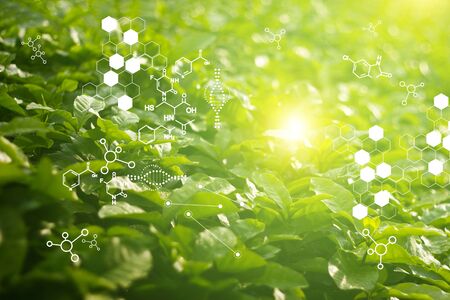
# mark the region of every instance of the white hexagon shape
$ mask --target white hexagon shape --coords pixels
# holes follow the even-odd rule
[[[447,136],[442,140],[443,146],[446,149],[450,151],[450,135],[448,136]]]
[[[384,130],[380,126],[376,125],[369,129],[369,138],[373,140],[373,141],[377,141],[383,138],[384,134]]]
[[[115,69],[119,69],[124,66],[124,57],[118,54],[113,54],[109,59],[109,66]]]
[[[109,71],[104,74],[104,83],[109,86],[111,87],[118,83],[118,74],[113,71]]]
[[[354,156],[355,162],[360,165],[364,165],[368,163],[370,160],[370,154],[366,151],[364,150],[360,150],[356,152]]]
[[[356,219],[360,220],[364,218],[368,215],[368,208],[365,206],[361,204],[358,204],[354,206],[352,210],[352,214]]]
[[[364,167],[360,172],[360,176],[361,180],[365,181],[366,182],[370,182],[375,179],[375,172],[372,168],[368,167]]]
[[[391,167],[389,164],[382,162],[384,163],[379,164],[376,168],[376,173],[379,177],[384,178],[386,178],[390,176],[391,174]]]
[[[127,31],[123,34],[123,40],[126,44],[131,45],[132,45],[138,42],[138,33],[135,31],[131,29]]]
[[[106,31],[106,32],[110,32],[117,29],[118,28],[118,24],[117,20],[109,16],[105,18],[103,18],[101,23],[102,29]]]
[[[435,147],[441,143],[442,136],[440,132],[436,130],[434,130],[426,135],[426,140],[427,144],[433,147]]]
[[[391,196],[391,194],[389,191],[383,190],[378,192],[377,192],[374,197],[374,201],[378,206],[383,207],[389,203],[389,200]]]
[[[435,159],[428,163],[428,170],[431,174],[436,175],[438,175],[443,172],[443,163],[440,161],[436,159]]]
[[[119,97],[118,102],[118,107],[123,110],[126,111],[133,107],[133,102],[132,98],[126,95],[122,95],[124,96]]]
[[[443,109],[447,107],[448,107],[449,103],[448,98],[449,97],[444,94],[440,93],[434,97],[434,106],[437,108],[442,110]]]
[[[139,58],[134,57],[129,59],[125,62],[125,69],[129,72],[133,74],[140,70],[140,63]]]

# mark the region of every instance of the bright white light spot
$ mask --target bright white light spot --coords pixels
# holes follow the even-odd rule
[[[255,65],[260,68],[261,68],[265,67],[268,63],[269,62],[269,58],[265,55],[260,55],[255,58]]]
[[[295,118],[290,118],[286,123],[285,127],[283,128],[281,132],[282,138],[287,140],[294,141],[298,141],[304,139],[306,131],[305,125],[299,119]]]

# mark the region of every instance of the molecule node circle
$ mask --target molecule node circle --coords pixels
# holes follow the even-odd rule
[[[47,247],[51,247],[56,246],[60,247],[61,251],[65,253],[70,253],[71,257],[71,261],[75,263],[79,261],[79,256],[75,253],[72,251],[74,246],[74,243],[81,237],[87,236],[89,233],[88,229],[82,229],[80,233],[77,237],[72,240],[69,239],[69,235],[67,232],[63,232],[61,236],[62,236],[63,240],[59,243],[54,243],[51,241],[47,241],[46,243]]]
[[[362,232],[363,237],[368,237],[375,245],[374,249],[370,248],[367,251],[368,255],[372,255],[374,254],[378,255],[379,259],[379,263],[377,265],[378,270],[382,270],[384,267],[382,260],[382,257],[386,254],[388,250],[388,246],[392,244],[395,244],[397,241],[396,237],[392,236],[389,237],[387,243],[379,243],[375,241],[371,235],[369,230],[365,228]]]

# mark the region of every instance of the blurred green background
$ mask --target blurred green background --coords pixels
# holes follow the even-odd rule
[[[425,134],[436,128],[448,136],[449,108],[440,111],[433,107],[433,97],[440,93],[448,95],[450,1],[261,1],[0,1],[0,193],[0,299],[244,299],[448,299],[450,290],[449,253],[449,151],[441,147],[431,149],[424,144]],[[185,136],[177,134],[169,143],[159,140],[146,146],[136,140],[136,132],[141,126],[160,124],[162,116],[144,111],[145,105],[159,103],[160,95],[146,75],[160,76],[161,70],[142,71],[134,79],[144,86],[128,112],[118,110],[115,97],[80,98],[85,83],[101,84],[102,76],[95,70],[109,35],[101,29],[101,20],[107,16],[145,19],[146,29],[138,35],[141,42],[158,42],[171,67],[179,57],[196,58],[199,48],[212,65],[195,64],[193,73],[176,87],[199,111]],[[72,192],[62,185],[62,174],[70,168],[81,173],[89,160],[95,173],[104,165],[101,137],[124,148],[120,158],[138,162],[135,170],[130,171],[118,162],[109,167],[118,174],[118,185],[126,189],[127,198],[119,197],[115,206],[99,180],[85,174]],[[360,168],[354,163],[353,154],[362,148],[370,152],[374,163],[385,161],[394,166],[392,178],[370,184],[363,193],[347,179],[357,180]],[[171,175],[187,175],[187,181],[170,184],[156,192],[132,183],[125,177],[154,162]],[[214,114],[205,101],[203,89],[214,76],[214,68],[221,68],[223,81],[233,96],[221,112],[222,129],[213,129]],[[83,227],[98,236],[100,252],[79,241],[73,246],[81,261],[72,264],[69,254],[46,246],[47,241],[59,242],[64,231],[75,238]],[[394,197],[387,214],[371,208],[369,217],[361,221],[352,217],[352,208],[358,201],[368,205],[373,192],[388,189]],[[392,73],[392,78],[356,78],[350,62],[342,59],[344,55],[374,63],[378,55],[382,55],[381,70]],[[377,270],[378,257],[367,255],[367,249],[375,246],[357,232],[367,227],[378,242],[385,242],[392,234],[398,239],[383,258],[384,270]],[[20,43],[38,35],[48,63],[29,59],[33,51]],[[222,208],[193,206],[191,210],[200,223],[185,217],[185,206],[166,207],[165,202],[208,205],[222,203]],[[401,104],[406,92],[398,83],[424,84],[406,106]],[[366,133],[374,124],[384,128],[385,143],[371,143]],[[444,173],[430,177],[426,164],[435,157],[444,162]],[[276,32],[285,28],[278,50],[264,29]],[[95,105],[97,100],[106,106],[97,112],[79,110],[79,104]],[[216,237],[243,255],[238,260]],[[380,21],[375,34],[363,29]]]

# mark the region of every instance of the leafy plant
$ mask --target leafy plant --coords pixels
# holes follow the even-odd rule
[[[445,173],[428,186],[426,165],[411,161],[424,153],[405,146],[411,137],[421,137],[448,120],[449,107],[433,116],[432,98],[439,93],[448,94],[448,3],[444,1],[379,1],[375,2],[271,1],[28,1],[1,2],[0,41],[0,295],[2,299],[42,298],[46,299],[340,299],[448,299],[450,290],[449,241],[448,150],[441,147],[436,152],[446,159]],[[212,65],[195,65],[192,76],[175,86],[179,94],[186,92],[199,113],[184,135],[178,133],[170,140],[158,139],[148,144],[140,143],[137,134],[141,126],[160,124],[160,115],[145,110],[145,105],[160,102],[158,91],[151,88],[141,91],[131,111],[119,111],[115,101],[83,93],[83,85],[102,82],[96,70],[107,33],[101,30],[100,21],[107,16],[144,19],[147,27],[138,37],[144,41],[158,41],[171,66],[180,56],[195,57],[201,48]],[[390,214],[381,214],[370,207],[370,216],[360,221],[351,216],[354,205],[368,202],[348,179],[358,177],[360,169],[351,155],[362,148],[375,150],[370,154],[375,163],[387,161],[403,174],[373,186],[371,192],[386,189],[392,193]],[[214,75],[214,67],[222,68],[222,78],[232,97],[221,112],[222,129],[213,129],[214,113],[204,99],[203,88]],[[393,73],[393,78],[355,78],[349,62],[341,60],[344,54],[369,60],[383,54],[383,69]],[[84,228],[96,235],[100,252],[78,239],[73,250],[81,259],[75,263],[59,248],[47,248],[46,241],[61,242],[63,231],[75,238]],[[155,163],[166,173],[181,179],[154,190],[134,180],[143,168]],[[366,254],[375,245],[360,233],[366,227],[375,241],[385,244],[392,235],[397,238],[383,257],[384,269],[378,270],[379,256]],[[106,140],[107,149],[121,148],[120,160],[137,163],[134,169],[119,161],[108,164],[108,174],[102,174],[105,151],[101,138]],[[396,81],[425,82],[417,98],[410,97],[408,106],[400,105],[405,92]],[[32,49],[20,43],[38,35],[48,63],[31,59]],[[374,145],[367,137],[367,130],[375,124],[383,127],[387,143]],[[287,29],[280,42],[281,50],[269,42],[264,28]],[[140,83],[149,84],[149,75],[161,75],[161,70],[143,73]],[[375,34],[362,28],[382,18]],[[283,129],[287,120],[301,121],[292,128]],[[124,190],[117,197],[115,206],[110,194]]]

